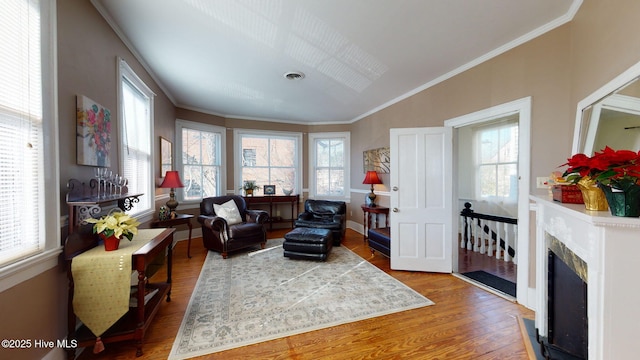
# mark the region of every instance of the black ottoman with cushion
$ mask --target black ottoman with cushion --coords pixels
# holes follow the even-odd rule
[[[387,257],[390,257],[390,227],[384,228],[369,229],[368,234],[368,240],[369,246],[373,254],[375,250],[377,250]]]
[[[316,228],[295,228],[284,236],[285,240],[283,244],[284,256],[293,259],[304,259],[325,261],[327,258],[333,246],[333,238],[331,230]]]

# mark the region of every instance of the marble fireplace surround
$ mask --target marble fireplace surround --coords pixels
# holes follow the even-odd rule
[[[547,254],[551,237],[556,239],[587,264],[588,287],[587,292],[588,340],[588,359],[628,359],[637,357],[638,337],[640,333],[640,278],[638,268],[640,261],[640,219],[611,216],[609,212],[586,211],[584,205],[564,204],[554,201],[549,197],[541,197],[532,196],[532,208],[536,213],[536,310],[535,323],[540,335],[547,337]]]

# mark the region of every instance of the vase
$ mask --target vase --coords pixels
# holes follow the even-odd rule
[[[594,180],[585,177],[580,180],[577,184],[578,188],[581,190],[584,204],[587,210],[598,211],[605,211],[608,209],[607,200],[604,193],[602,189],[597,186]]]
[[[603,191],[607,200],[612,216],[629,217],[640,217],[640,185],[632,185],[624,190],[619,189],[604,185],[600,185],[600,187]]]
[[[107,236],[105,236],[102,232],[99,236],[103,241],[105,249],[105,251],[113,251],[118,249],[119,247],[120,238],[116,237],[115,235]]]

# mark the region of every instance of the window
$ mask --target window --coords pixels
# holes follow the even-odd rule
[[[264,185],[276,185],[276,194],[282,194],[282,189],[294,189],[299,194],[302,186],[301,171],[301,151],[302,135],[298,133],[247,131],[236,130],[234,134],[236,147],[236,164],[241,165],[236,167],[236,189],[240,188],[245,180],[254,180],[260,188],[258,194],[262,191]]]
[[[309,179],[310,197],[323,198],[327,199],[334,198],[346,198],[350,191],[349,188],[350,181],[349,177],[350,141],[350,133],[346,132],[342,133],[321,133],[309,134],[310,174]]]
[[[139,202],[128,212],[137,217],[149,215],[154,212],[154,191],[152,159],[153,129],[153,101],[155,94],[141,81],[124,60],[119,59],[120,97],[120,118],[122,119],[120,129],[120,136],[121,172],[128,180],[129,193],[140,193]]]
[[[477,180],[479,184],[478,188],[480,193],[480,198],[498,197],[496,198],[511,199],[516,202],[518,193],[517,188],[518,144],[518,125],[517,121],[511,121],[493,124],[478,128],[476,131],[476,144],[478,152],[477,167]]]
[[[60,251],[59,183],[57,150],[58,144],[55,74],[57,66],[52,48],[55,44],[55,1],[17,0],[3,1],[3,10],[0,14],[0,96],[0,130],[3,135],[0,147],[0,248],[0,291],[12,286],[57,265],[57,257]]]
[[[202,198],[225,195],[225,183],[226,175],[224,171],[225,128],[181,120],[176,121],[177,162],[176,166],[181,176],[185,187],[178,191],[178,199],[182,201],[200,202]]]

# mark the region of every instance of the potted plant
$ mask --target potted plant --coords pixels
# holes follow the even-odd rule
[[[259,188],[255,180],[245,180],[243,186],[240,188],[243,189],[245,192],[245,196],[251,196],[253,195],[253,191],[259,189]]]
[[[86,222],[94,224],[93,229],[93,233],[98,234],[104,242],[106,251],[110,251],[118,249],[120,239],[124,236],[130,241],[138,232],[137,228],[140,224],[136,219],[125,213],[119,210],[113,210],[99,219],[91,218],[87,219]]]
[[[614,150],[607,146],[601,151],[596,153],[591,157],[584,154],[576,154],[565,163],[570,167],[563,174],[569,182],[579,184],[593,184],[602,190],[613,215],[620,216],[640,216],[640,153],[628,150]]]

